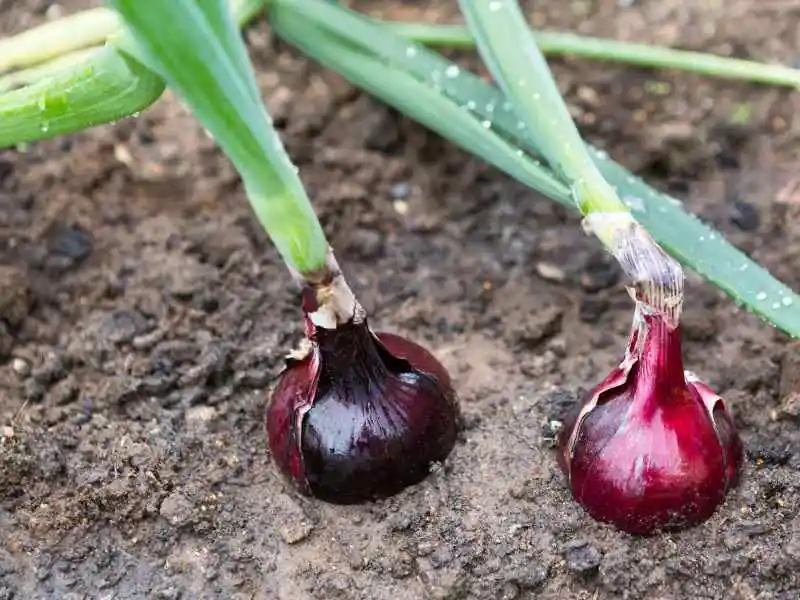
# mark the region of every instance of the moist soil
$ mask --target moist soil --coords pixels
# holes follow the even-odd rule
[[[711,382],[732,407],[748,450],[743,483],[707,523],[685,532],[641,540],[594,522],[572,501],[553,456],[551,424],[621,358],[633,310],[618,272],[570,214],[370,98],[274,39],[263,20],[246,31],[262,89],[352,285],[378,329],[404,334],[432,349],[454,376],[466,426],[450,458],[424,482],[388,500],[342,508],[298,497],[281,479],[267,452],[262,415],[284,356],[303,336],[297,296],[284,266],[254,220],[234,171],[191,116],[170,94],[137,118],[0,154],[0,599],[264,599],[268,600],[757,599],[800,599],[800,423],[797,346],[689,273],[684,342],[687,366]],[[774,88],[572,60],[553,60],[557,78],[585,135],[649,181],[674,195],[794,289],[800,289],[800,212],[789,202],[800,163],[800,94]],[[791,3],[655,1],[548,2],[527,5],[534,24],[771,61],[797,61],[799,11]],[[0,31],[6,34],[88,6],[89,2],[0,1]],[[356,8],[390,18],[458,21],[456,2],[355,2]],[[457,58],[476,69],[474,56]]]

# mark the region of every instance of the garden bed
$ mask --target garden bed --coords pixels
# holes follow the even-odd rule
[[[450,459],[426,481],[384,502],[341,508],[297,497],[280,478],[267,453],[263,417],[270,387],[285,354],[302,337],[301,320],[286,269],[252,217],[233,169],[171,93],[137,119],[30,146],[25,152],[0,151],[0,591],[0,598],[256,598],[288,600],[514,599],[519,598],[797,599],[800,595],[800,417],[790,402],[800,349],[689,273],[684,327],[686,366],[710,381],[734,409],[748,452],[743,483],[708,523],[684,533],[639,540],[592,522],[572,500],[550,449],[550,422],[618,362],[627,337],[632,310],[616,266],[579,227],[577,218],[369,98],[273,39],[263,19],[246,33],[265,96],[351,284],[377,328],[404,333],[433,350],[454,376],[467,426]],[[800,210],[782,203],[800,166],[800,94],[772,88],[576,61],[554,61],[556,75],[584,135],[625,165],[677,197],[795,290],[800,288]],[[550,0],[529,11],[535,24],[593,34],[769,60],[796,60],[796,32],[786,14],[751,0],[712,5],[679,1],[566,3]],[[456,2],[355,2],[375,16],[446,21],[457,15]],[[0,33],[17,32],[58,12],[43,0],[0,4]],[[63,1],[64,13],[88,7],[89,2]]]

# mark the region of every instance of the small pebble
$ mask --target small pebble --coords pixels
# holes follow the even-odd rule
[[[402,200],[395,200],[393,203],[394,211],[401,215],[407,215],[409,211],[409,206],[407,202]]]
[[[760,215],[757,208],[753,204],[742,201],[738,201],[733,204],[730,220],[740,229],[744,231],[754,231],[758,229],[760,225]]]
[[[185,418],[187,425],[204,425],[215,418],[217,412],[214,407],[201,405],[199,406],[195,406],[187,410]]]
[[[165,336],[166,332],[160,328],[148,333],[134,337],[131,342],[133,347],[138,350],[145,350],[151,348],[162,340]]]
[[[29,363],[25,360],[21,358],[14,358],[12,362],[12,368],[14,372],[23,377],[27,376],[31,372],[31,367]]]
[[[89,233],[81,227],[73,224],[67,225],[60,223],[56,223],[51,229],[48,236],[48,248],[50,253],[54,255],[66,258],[74,264],[80,263],[88,257],[92,250],[93,242]]]
[[[598,550],[592,545],[585,541],[578,540],[568,543],[565,547],[564,554],[568,569],[576,573],[583,575],[587,575],[593,573],[600,567],[601,556]]]
[[[403,200],[409,197],[411,190],[411,186],[406,182],[401,182],[395,184],[391,186],[390,193],[393,199]]]
[[[159,511],[161,516],[175,526],[181,526],[191,519],[194,507],[192,503],[184,496],[178,492],[174,492],[163,500]]]
[[[539,262],[535,265],[535,269],[538,276],[547,281],[562,282],[566,280],[566,274],[562,269],[551,263],[543,262]]]
[[[590,257],[586,262],[584,271],[580,277],[580,283],[584,290],[591,292],[595,292],[612,287],[616,284],[620,277],[621,272],[619,266],[610,256],[604,253],[598,253]]]
[[[289,545],[294,545],[308,538],[313,530],[313,526],[304,520],[299,522],[286,524],[279,528],[280,537]]]

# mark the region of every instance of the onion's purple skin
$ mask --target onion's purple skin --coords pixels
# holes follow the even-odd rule
[[[680,330],[669,327],[659,316],[644,316],[645,324],[640,355],[627,359],[590,393],[582,411],[573,415],[565,424],[559,439],[559,463],[567,476],[573,496],[595,520],[609,523],[630,534],[649,535],[661,531],[675,531],[696,525],[708,519],[723,501],[728,491],[738,483],[743,457],[743,446],[724,402],[706,385],[683,373]],[[636,329],[629,345],[629,357],[638,344]]]
[[[267,428],[271,452],[278,467],[301,493],[335,504],[350,504],[393,495],[425,478],[433,462],[443,461],[454,447],[457,432],[458,412],[454,394],[447,371],[426,349],[392,333],[374,335],[364,323],[340,325],[336,330],[314,329],[310,354],[301,360],[290,362],[280,378],[267,412]]]

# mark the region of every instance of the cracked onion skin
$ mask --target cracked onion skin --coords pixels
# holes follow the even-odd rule
[[[643,316],[644,327],[632,333],[626,360],[590,393],[581,411],[566,421],[559,437],[559,463],[567,476],[573,496],[595,520],[609,523],[628,533],[642,535],[685,529],[707,520],[723,501],[728,491],[738,484],[743,457],[743,447],[730,414],[722,399],[705,384],[683,370],[680,327],[672,328],[659,316]]]
[[[457,433],[458,412],[450,377],[442,365],[424,348],[402,337],[387,333],[373,334],[365,320],[360,323],[349,322],[334,329],[311,328],[311,351],[300,360],[289,360],[274,391],[267,413],[267,429],[272,456],[281,471],[302,494],[335,504],[351,504],[391,496],[424,479],[429,472],[431,463],[443,461],[454,447]]]

